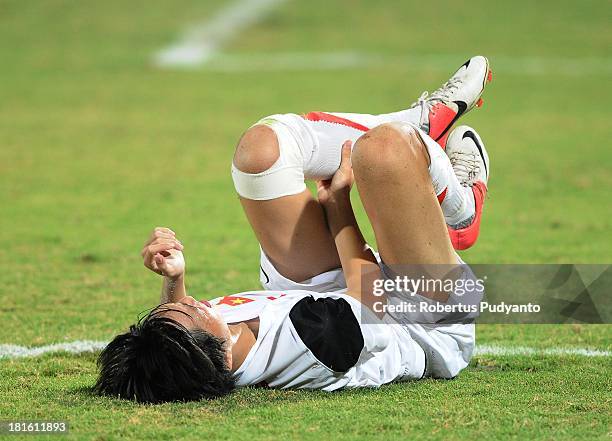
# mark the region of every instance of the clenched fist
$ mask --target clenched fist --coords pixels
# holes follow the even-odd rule
[[[161,227],[156,227],[153,231],[144,246],[141,253],[144,262],[144,266],[157,273],[164,276],[175,279],[183,275],[185,271],[185,261],[182,251],[184,247],[178,239],[173,231],[167,228]]]

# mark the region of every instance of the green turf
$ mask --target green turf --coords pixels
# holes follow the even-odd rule
[[[159,279],[143,270],[138,251],[149,229],[159,224],[173,227],[186,245],[189,292],[203,298],[258,288],[257,245],[237,202],[229,175],[229,164],[235,140],[247,126],[266,114],[313,109],[378,113],[406,107],[423,90],[436,88],[464,59],[479,52],[488,55],[495,71],[496,57],[503,61],[485,98],[485,107],[464,118],[481,132],[492,158],[492,176],[480,242],[463,257],[477,263],[609,263],[611,226],[610,71],[523,73],[508,65],[508,59],[595,60],[609,68],[612,53],[608,3],[597,1],[439,2],[290,1],[228,46],[228,54],[357,51],[397,58],[410,55],[448,59],[448,66],[428,62],[416,67],[401,63],[335,71],[252,72],[162,71],[151,67],[150,54],[175,40],[185,25],[204,18],[225,3],[194,0],[75,2],[1,0],[0,9],[0,246],[0,343],[36,345],[80,339],[109,339],[157,300]],[[66,418],[72,425],[71,437],[85,439],[173,437],[240,439],[265,438],[384,438],[421,439],[488,438],[545,439],[606,438],[610,432],[610,358],[551,357],[479,358],[458,379],[448,382],[429,381],[335,394],[247,390],[217,402],[149,407],[92,397],[85,390],[95,379],[94,356],[54,355],[32,360],[0,361],[0,418]],[[479,343],[515,346],[612,348],[609,326],[560,325],[556,326],[480,326]],[[361,209],[358,216],[370,240],[372,235]]]

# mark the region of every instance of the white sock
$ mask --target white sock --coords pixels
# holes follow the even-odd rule
[[[313,135],[314,141],[311,156],[305,161],[304,174],[307,179],[329,179],[339,167],[340,161],[340,153],[342,145],[346,140],[351,140],[354,144],[360,136],[368,130],[384,123],[397,122],[406,122],[419,126],[422,109],[418,107],[380,115],[349,113],[325,113],[332,116],[328,120],[308,121],[309,126]]]
[[[428,150],[431,162],[430,167],[430,174],[435,192],[439,199],[442,199],[441,206],[447,224],[455,229],[462,228],[470,224],[475,212],[475,203],[473,193],[471,188],[462,186],[456,176],[448,157],[439,145],[428,136],[420,132],[423,140]]]
[[[361,124],[369,128],[372,128],[385,123],[394,122],[407,122],[419,126],[421,117],[422,109],[419,105],[417,107],[390,113],[374,115],[370,114],[344,113],[333,113],[333,114]]]
[[[473,192],[471,187],[466,187],[460,186],[460,188],[454,189],[453,193],[447,195],[441,205],[447,224],[454,229],[459,229],[467,227],[472,223],[475,213],[475,202]]]

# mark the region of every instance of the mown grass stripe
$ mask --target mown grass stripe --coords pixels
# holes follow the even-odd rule
[[[378,54],[356,51],[330,52],[292,52],[243,54],[245,53],[217,53],[206,58],[206,62],[177,63],[169,67],[192,68],[202,68],[210,71],[229,72],[288,71],[315,71],[384,68],[394,68],[420,72],[427,70],[446,72],[469,55],[464,54],[433,54],[429,55],[407,54],[402,55]],[[515,75],[530,76],[551,75],[575,77],[598,75],[609,75],[612,71],[612,59],[605,57],[570,57],[522,56],[491,55],[490,58],[494,72]]]

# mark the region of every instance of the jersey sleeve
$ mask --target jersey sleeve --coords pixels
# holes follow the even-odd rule
[[[315,299],[310,296],[302,299],[293,306],[289,315],[292,324],[302,341],[321,363],[333,371],[343,373],[355,366],[364,347],[364,339],[361,328],[347,300],[326,297]]]

